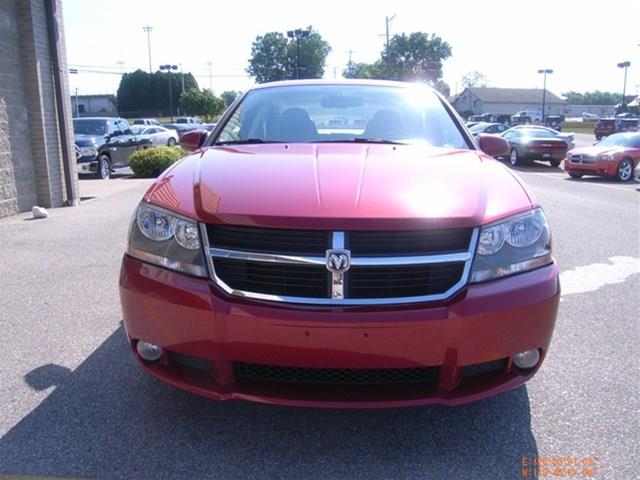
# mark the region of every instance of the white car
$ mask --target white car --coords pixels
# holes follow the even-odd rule
[[[599,120],[599,116],[595,114],[587,112],[583,112],[582,114],[582,118],[583,122],[591,122]]]
[[[148,138],[154,146],[173,146],[177,144],[179,140],[179,137],[177,131],[160,126],[149,126],[135,125],[130,127],[132,132],[136,137]]]

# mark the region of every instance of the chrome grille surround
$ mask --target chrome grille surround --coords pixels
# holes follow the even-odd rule
[[[220,258],[252,262],[303,265],[326,265],[326,256],[312,255],[292,255],[244,251],[220,248],[210,245],[207,224],[199,223],[201,236],[205,252],[211,280],[226,293],[237,297],[272,302],[315,305],[340,306],[375,305],[391,305],[446,300],[462,289],[467,283],[476,249],[479,235],[479,228],[473,228],[467,251],[462,252],[421,255],[395,256],[350,256],[350,266],[380,266],[425,265],[442,263],[465,262],[462,274],[457,282],[444,292],[436,294],[402,297],[376,298],[347,298],[344,293],[344,273],[326,272],[330,274],[331,290],[329,297],[305,297],[268,294],[234,289],[215,274],[214,258]],[[330,249],[344,250],[346,233],[342,231],[333,231]]]

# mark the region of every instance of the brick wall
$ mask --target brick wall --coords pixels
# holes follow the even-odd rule
[[[35,204],[50,207],[62,206],[66,200],[60,134],[58,123],[45,5],[45,0],[0,0],[0,48],[3,53],[0,57],[0,217],[28,209]],[[63,53],[61,60],[61,68],[66,74],[67,68],[60,0],[57,0],[57,15]],[[71,111],[67,84],[62,92],[69,119]],[[72,144],[71,125],[69,121],[69,140]],[[74,173],[75,185],[77,190],[77,177]]]
[[[30,208],[37,201],[31,146],[29,136],[29,118],[20,58],[18,26],[14,0],[0,0],[0,61],[0,217],[12,214]]]

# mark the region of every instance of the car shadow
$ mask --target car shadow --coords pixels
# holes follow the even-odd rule
[[[455,408],[431,407],[379,410],[336,410],[288,408],[232,401],[220,403],[194,396],[163,384],[143,373],[134,362],[126,344],[122,327],[118,329],[73,372],[57,365],[44,365],[26,374],[25,381],[32,389],[41,390],[55,386],[51,394],[7,433],[0,441],[0,474],[42,475],[60,477],[116,478],[361,478],[508,479],[521,478],[521,459],[537,457],[537,446],[531,430],[529,402],[526,387],[474,404]],[[525,478],[538,478],[533,471]]]
[[[580,178],[572,178],[568,176],[565,180],[574,182],[578,182],[594,184],[621,185],[622,186],[627,185],[631,185],[640,183],[638,180],[632,178],[628,181],[624,182],[619,181],[614,177],[587,176],[584,176]]]
[[[544,161],[530,161],[521,164],[516,167],[512,167],[509,163],[508,159],[501,158],[503,159],[498,159],[502,162],[508,167],[518,171],[542,172],[543,173],[564,173],[563,164],[562,162],[559,167],[555,167],[551,166],[548,162]]]

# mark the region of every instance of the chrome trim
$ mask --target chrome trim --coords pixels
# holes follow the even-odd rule
[[[459,253],[416,256],[369,257],[351,257],[351,266],[396,266],[420,264],[456,262],[468,261],[472,256],[472,253],[468,251]],[[223,258],[246,261],[251,261],[271,263],[305,264],[310,265],[326,265],[326,256],[322,257],[318,256],[297,256],[241,251],[211,247],[208,250],[210,256],[217,258]]]
[[[328,269],[331,273],[331,295],[332,299],[337,299],[344,300],[344,272],[340,272],[332,271],[329,266],[329,256],[331,250],[338,251],[346,254],[348,258],[347,259],[348,264],[347,269],[350,265],[350,253],[345,248],[345,233],[336,231],[332,233],[332,248],[326,252],[326,256],[325,261]]]
[[[298,256],[274,254],[255,252],[238,251],[234,250],[211,247],[208,249],[210,256],[218,258],[224,258],[236,260],[272,263],[302,264],[313,265],[326,265],[326,258],[323,256]]]
[[[404,265],[412,263],[402,263],[402,259],[420,260],[412,264],[422,264],[464,261],[465,265],[460,280],[446,291],[440,294],[405,297],[357,299],[345,298],[329,298],[282,296],[233,289],[216,275],[213,261],[214,253],[225,253],[217,257],[259,261],[262,259],[271,258],[263,261],[274,261],[273,257],[280,258],[302,260],[302,264],[315,264],[316,260],[321,259],[320,264],[325,264],[325,257],[315,257],[276,255],[220,249],[210,246],[206,225],[200,222],[201,238],[206,251],[211,252],[206,257],[212,280],[226,293],[234,296],[257,300],[285,303],[317,305],[349,306],[362,305],[389,305],[415,303],[444,300],[451,297],[467,284],[479,236],[480,227],[473,228],[468,251],[460,253],[424,256],[404,257],[351,257],[351,265]],[[344,232],[333,232],[341,235],[332,238],[332,245],[345,239]]]

